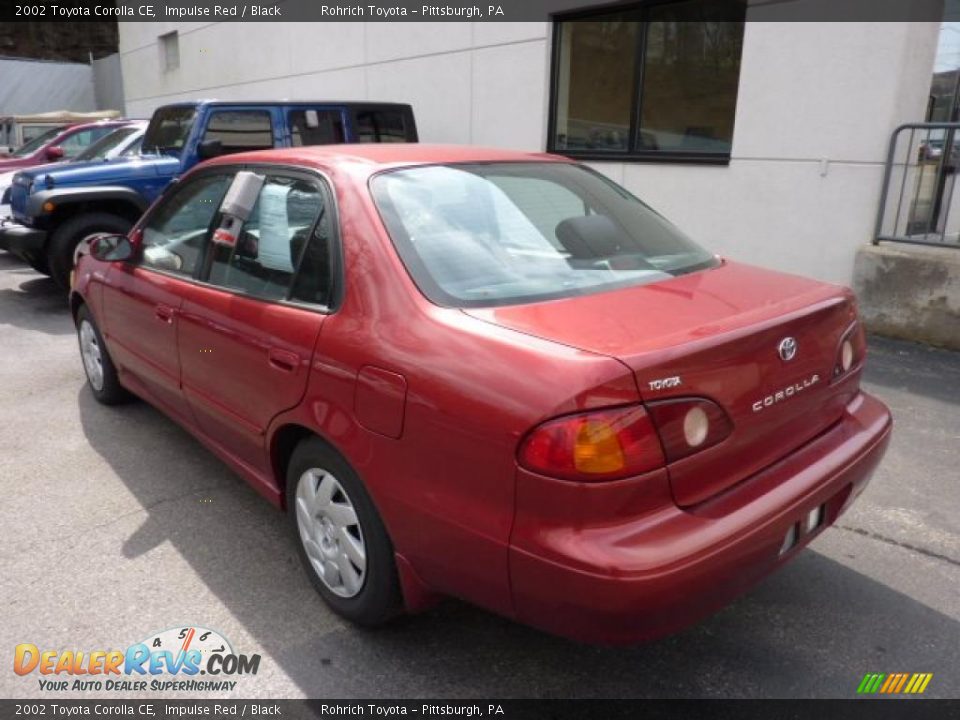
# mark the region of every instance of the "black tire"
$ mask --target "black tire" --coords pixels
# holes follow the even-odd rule
[[[76,321],[77,332],[81,355],[81,359],[87,379],[87,384],[95,398],[100,403],[106,405],[116,405],[129,401],[132,397],[130,393],[120,385],[116,369],[108,353],[102,336],[86,305],[81,305],[77,312]],[[100,365],[102,372],[102,379],[98,389],[96,379],[91,377],[91,373],[84,355],[84,325],[88,325],[94,336],[99,349]]]
[[[318,437],[303,440],[293,452],[287,471],[287,505],[290,524],[301,561],[312,583],[325,602],[340,616],[358,625],[371,626],[382,624],[398,614],[402,606],[399,582],[392,543],[371,498],[357,474],[343,458]],[[353,596],[345,597],[328,587],[309,557],[301,534],[297,510],[299,484],[302,476],[314,468],[326,471],[346,494],[333,494],[334,500],[341,498],[355,511],[366,559],[362,584]],[[315,550],[320,548],[320,543],[314,543]],[[304,478],[305,483],[311,482],[311,478]]]
[[[73,266],[73,257],[74,251],[81,240],[89,235],[97,233],[117,233],[126,234],[134,224],[125,218],[109,213],[102,212],[80,213],[66,220],[52,233],[47,250],[47,260],[51,277],[63,289],[69,289],[69,276]]]
[[[27,261],[31,268],[40,273],[47,276],[51,275],[49,265],[45,256],[29,256]]]

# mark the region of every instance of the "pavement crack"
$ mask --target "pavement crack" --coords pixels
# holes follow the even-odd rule
[[[956,567],[960,567],[960,561],[946,555],[890,538],[883,535],[860,528],[837,524],[835,528],[854,533],[862,536],[917,553],[929,558],[943,561]]]

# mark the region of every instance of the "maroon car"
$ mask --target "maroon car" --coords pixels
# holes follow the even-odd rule
[[[585,166],[554,156],[463,147],[400,145],[344,145],[243,153],[205,162],[186,175],[147,212],[129,236],[100,236],[79,261],[71,303],[88,383],[98,401],[112,405],[134,392],[178,421],[272,502],[286,509],[307,574],[332,609],[355,622],[373,624],[445,593],[562,635],[593,641],[630,643],[674,631],[717,609],[790,560],[841,515],[865,488],[889,441],[892,418],[884,405],[860,389],[866,346],[853,295],[844,288],[717,258],[622,188]]]
[[[92,144],[119,127],[129,124],[129,120],[113,120],[60,126],[52,128],[19,147],[10,155],[0,159],[0,173],[73,158]]]

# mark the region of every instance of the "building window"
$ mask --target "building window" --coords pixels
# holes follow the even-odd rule
[[[590,12],[556,19],[554,30],[553,71],[549,143],[550,151],[586,159],[627,159],[727,161],[730,155],[741,57],[745,10],[744,0],[687,0],[662,4],[634,6],[612,12]]]
[[[161,57],[161,66],[165,72],[169,72],[178,69],[180,65],[179,44],[178,32],[174,31],[169,33],[159,36],[159,40]]]

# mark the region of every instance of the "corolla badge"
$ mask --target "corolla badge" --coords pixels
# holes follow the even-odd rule
[[[784,362],[792,360],[796,354],[798,346],[795,338],[787,336],[781,340],[778,346],[778,351],[779,355]]]

